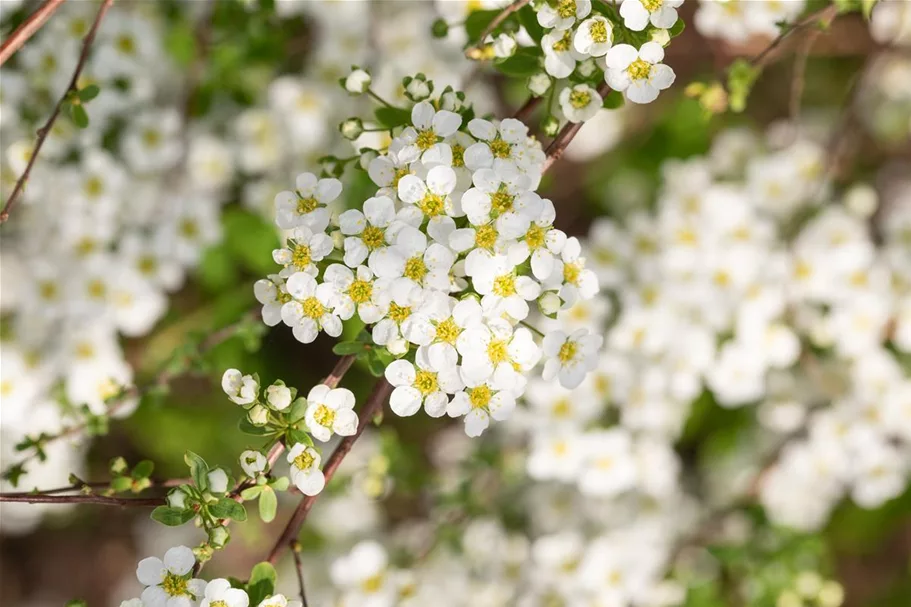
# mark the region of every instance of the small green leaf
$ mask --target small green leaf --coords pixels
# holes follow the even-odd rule
[[[260,485],[254,485],[256,486],[249,487],[245,489],[241,492],[241,496],[244,500],[251,501],[257,499],[262,492],[264,487]]]
[[[468,46],[473,45],[480,41],[481,35],[493,20],[494,18],[498,16],[501,10],[497,9],[488,10],[474,11],[466,18],[464,25],[468,40]]]
[[[275,518],[277,510],[277,497],[272,488],[268,486],[263,486],[259,501],[259,511],[261,520],[267,523],[272,521]]]
[[[184,459],[190,470],[191,476],[198,488],[203,491],[208,488],[207,476],[209,468],[204,459],[190,450],[185,453]]]
[[[541,67],[540,54],[536,48],[519,48],[515,54],[508,58],[495,62],[494,67],[499,71],[507,75],[517,77],[528,77],[540,71]]]
[[[74,599],[67,601],[64,607],[87,607],[87,601],[80,599]]]
[[[527,5],[518,11],[517,15],[522,25],[526,31],[536,43],[540,43],[545,32],[543,27],[538,23],[536,11],[530,6]]]
[[[274,593],[277,576],[275,569],[269,562],[261,562],[253,567],[246,590],[250,600],[250,605],[258,605],[261,601]]]
[[[368,369],[374,377],[382,377],[385,371],[386,365],[380,358],[379,356],[374,354],[368,358]]]
[[[667,30],[671,38],[674,38],[678,36],[684,31],[685,27],[685,23],[682,18],[678,18],[674,25]]]
[[[406,125],[411,123],[411,111],[402,108],[385,106],[382,106],[375,109],[374,113],[377,120],[383,127],[390,128]]]
[[[74,123],[80,128],[86,128],[89,124],[89,118],[86,111],[82,105],[71,104],[69,107],[71,117]]]
[[[119,476],[112,479],[110,487],[116,492],[119,493],[131,490],[133,483],[133,479],[129,477],[125,476]]]
[[[78,95],[79,99],[83,102],[89,101],[97,97],[100,92],[100,88],[96,84],[91,84],[80,90],[79,89]]]
[[[365,345],[363,342],[355,341],[338,342],[333,348],[333,353],[344,356],[344,355],[357,354],[365,349]]]
[[[247,519],[247,515],[244,506],[231,498],[225,497],[220,499],[214,504],[208,506],[209,513],[214,517],[223,519],[226,518],[241,522]]]
[[[286,491],[290,484],[289,477],[284,476],[273,479],[273,480],[268,483],[275,491]]]
[[[287,416],[291,423],[296,423],[304,418],[308,404],[306,398],[300,397],[293,401],[288,411]]]
[[[149,477],[152,473],[154,469],[154,463],[149,460],[142,460],[132,469],[131,475],[133,479],[144,479]]]
[[[312,439],[306,431],[296,428],[289,428],[287,431],[288,444],[292,446],[297,443],[301,443],[309,446],[313,445]]]
[[[240,431],[246,434],[256,436],[269,436],[274,434],[277,432],[268,426],[258,426],[251,423],[247,417],[242,417],[237,424]]]
[[[187,509],[183,509],[166,506],[158,506],[152,511],[150,516],[154,520],[167,526],[179,526],[184,524],[194,518],[194,511]]]
[[[625,99],[622,93],[618,91],[612,90],[603,98],[603,107],[607,109],[616,109],[621,107],[625,104]]]

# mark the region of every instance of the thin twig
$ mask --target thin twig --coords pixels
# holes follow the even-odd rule
[[[101,489],[109,489],[111,484],[110,481],[102,482],[84,482],[67,486],[44,490],[37,489],[30,491],[12,492],[0,493],[0,497],[12,497],[39,496],[43,495],[47,496],[78,491]],[[189,478],[177,478],[175,479],[151,480],[150,488],[170,488],[179,486],[190,482]]]
[[[513,117],[518,120],[525,122],[535,110],[542,100],[542,97],[532,96],[523,105],[522,107],[517,110]]]
[[[793,34],[809,26],[819,22],[831,23],[838,13],[838,7],[834,4],[814,12],[783,31],[760,53],[750,60],[752,66],[762,68],[770,61],[772,52]]]
[[[83,41],[82,50],[75,69],[68,86],[57,102],[51,115],[45,124],[38,131],[38,136],[25,170],[18,180],[0,215],[0,224],[7,221],[13,206],[20,196],[43,145],[70,94],[78,89],[78,81],[87,61],[91,47],[102,20],[112,4],[114,0],[104,0],[89,31]]]
[[[53,14],[65,0],[47,0],[31,15],[6,39],[0,45],[0,67],[39,30],[43,27]]]
[[[291,547],[291,551],[295,562],[295,566],[299,585],[302,607],[308,607],[308,603],[305,590],[305,583],[302,559],[300,555],[301,547],[297,540],[293,540]]]
[[[798,119],[805,86],[807,65],[812,48],[822,33],[823,29],[815,28],[806,38],[801,45],[794,63],[789,108],[790,119],[796,136]],[[831,16],[826,15],[820,16],[820,22],[826,26],[830,25],[836,13],[832,11]]]
[[[517,0],[506,7],[492,20],[481,34],[476,44],[466,49],[465,56],[471,59],[474,52],[476,52],[480,46],[484,44],[485,39],[507,18],[513,13],[516,12],[530,2],[530,0]]]
[[[165,504],[165,498],[128,498],[110,497],[99,495],[18,495],[0,494],[0,502],[40,503],[57,504],[73,503],[78,504],[92,504],[125,507],[153,507]]]
[[[381,412],[385,403],[392,391],[392,386],[382,377],[376,384],[360,413],[358,428],[355,434],[344,438],[329,457],[323,469],[323,473],[327,483],[331,480],[343,460],[351,450],[354,444],[375,416]],[[274,565],[283,551],[291,547],[291,542],[295,540],[319,494],[312,496],[305,496],[301,501],[292,515],[283,531],[272,548],[267,560]]]
[[[331,388],[336,388],[341,380],[353,364],[356,358],[355,355],[345,355],[339,359],[335,366],[328,376],[324,379],[322,383]]]

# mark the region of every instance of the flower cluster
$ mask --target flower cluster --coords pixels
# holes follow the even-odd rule
[[[597,278],[586,266],[577,240],[554,228],[554,205],[536,193],[545,154],[518,119],[490,120],[470,117],[471,108],[463,107],[457,94],[446,91],[439,98],[415,102],[404,125],[382,127],[395,133],[385,150],[363,149],[359,165],[371,179],[375,194],[348,211],[341,206],[342,182],[305,173],[298,177],[295,190],[282,192],[276,196],[276,223],[290,232],[285,247],[275,251],[274,258],[284,268],[254,286],[267,324],[286,323],[300,342],[311,343],[321,331],[337,338],[345,322],[356,318],[368,326],[369,341],[398,359],[384,369],[394,388],[390,405],[396,414],[409,417],[422,408],[431,416],[465,417],[467,434],[479,435],[491,421],[508,418],[525,388],[526,377],[543,356],[533,328],[526,326],[534,305],[549,316],[596,295]],[[544,338],[545,375],[573,388],[593,366],[600,338],[583,332],[567,335],[557,332]]]

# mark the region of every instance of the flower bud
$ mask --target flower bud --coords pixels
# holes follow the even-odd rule
[[[372,161],[380,155],[375,149],[367,148],[363,148],[360,152],[360,157],[358,161],[361,168],[365,171],[369,169],[369,166]]]
[[[671,39],[669,31],[666,29],[653,29],[651,32],[650,41],[655,42],[659,44],[663,47],[665,47],[669,44]]]
[[[585,60],[580,62],[579,62],[576,68],[577,72],[582,76],[586,78],[590,77],[598,68],[597,64],[593,58],[589,58]]]
[[[268,421],[268,409],[261,405],[257,404],[248,411],[248,418],[253,425],[260,426],[266,425]]]
[[[228,477],[225,471],[220,468],[214,468],[207,475],[207,480],[210,492],[214,494],[222,494],[227,492],[228,488]]]
[[[550,318],[555,319],[563,303],[560,297],[554,291],[548,291],[541,295],[538,300],[539,308],[542,314]]]
[[[265,470],[267,462],[266,458],[261,452],[253,450],[245,450],[240,457],[240,464],[246,475],[251,478],[255,478]]]
[[[494,53],[497,58],[506,58],[510,57],[515,53],[517,46],[515,38],[508,34],[502,33],[494,40],[493,45]]]
[[[550,115],[543,120],[541,124],[541,128],[544,134],[550,137],[554,137],[558,133],[560,126],[559,120],[555,117]]]
[[[364,132],[363,123],[359,118],[354,117],[346,120],[340,124],[339,129],[343,137],[349,140],[357,139]]]
[[[436,38],[444,38],[448,35],[449,27],[445,20],[441,18],[437,18],[433,23],[431,27],[432,35]]]
[[[210,530],[208,538],[211,545],[217,549],[222,548],[226,545],[230,538],[230,534],[228,530],[225,526],[219,526]]]
[[[405,94],[408,99],[414,102],[419,102],[428,98],[431,94],[433,89],[432,82],[429,82],[423,74],[418,74],[413,77],[407,77],[403,79],[403,83],[405,90]]]
[[[550,89],[552,82],[548,74],[544,72],[540,72],[530,77],[528,83],[528,87],[532,94],[536,96],[542,96]]]
[[[366,92],[370,85],[372,80],[370,74],[366,71],[357,67],[353,67],[351,72],[345,80],[345,88],[349,93],[356,94],[362,94]]]
[[[167,503],[169,507],[183,509],[186,507],[186,493],[179,489],[175,489],[168,493],[167,498]]]
[[[266,389],[266,396],[267,404],[272,408],[278,411],[281,411],[285,409],[291,404],[292,398],[291,390],[286,386],[279,384],[273,384]]]

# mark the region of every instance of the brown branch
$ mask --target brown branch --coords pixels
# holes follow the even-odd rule
[[[359,415],[360,419],[356,433],[343,439],[330,456],[322,470],[327,483],[331,480],[343,460],[351,450],[355,442],[361,435],[375,416],[381,412],[392,390],[392,386],[382,377],[375,385]],[[270,563],[275,564],[283,550],[290,548],[297,536],[319,494],[314,496],[305,496],[301,501],[290,518],[285,528],[274,545],[267,559]]]
[[[794,63],[789,108],[790,118],[795,135],[797,131],[796,122],[798,120],[806,81],[806,70],[811,49],[824,31],[816,27],[806,38],[801,45]],[[832,19],[836,16],[836,11],[819,16],[820,23],[827,27],[831,24]]]
[[[65,0],[46,0],[43,4],[0,44],[0,67],[39,30],[43,27],[53,14]]]
[[[474,58],[473,56],[489,35],[507,18],[513,13],[516,12],[530,2],[530,0],[517,0],[506,7],[492,20],[481,34],[476,44],[470,47],[465,50],[465,56],[470,59]]]
[[[535,110],[542,100],[542,97],[533,96],[526,101],[521,108],[518,109],[512,117],[525,123]]]
[[[38,131],[38,136],[25,170],[16,183],[14,188],[0,214],[0,224],[5,223],[8,219],[13,206],[21,194],[42,147],[54,124],[61,112],[64,104],[72,93],[78,90],[78,81],[87,61],[91,47],[102,20],[112,4],[114,0],[104,0],[89,31],[83,41],[82,50],[75,69],[68,86],[57,102],[49,119]]]
[[[99,495],[18,495],[0,494],[0,502],[7,502],[61,504],[67,503],[84,504],[92,504],[125,507],[153,507],[165,504],[165,498],[126,498],[110,497]]]
[[[788,38],[795,33],[817,23],[822,22],[828,25],[838,15],[838,7],[834,4],[814,12],[781,32],[765,49],[749,61],[755,67],[762,68],[770,62],[772,53],[777,48]]]
[[[297,540],[293,540],[291,546],[291,551],[294,559],[302,603],[302,607],[308,607],[308,603],[305,590],[305,583],[302,559],[300,555],[301,549],[301,545]]]
[[[328,376],[321,382],[331,388],[337,388],[339,383],[344,376],[356,360],[356,355],[345,355],[338,360],[335,366]]]
[[[0,497],[48,496],[77,491],[82,491],[100,489],[109,489],[111,484],[108,480],[108,482],[85,482],[62,487],[44,490],[35,489],[31,491],[12,492],[0,493]],[[177,478],[175,479],[151,480],[150,488],[170,488],[189,483],[191,479],[185,478]]]

